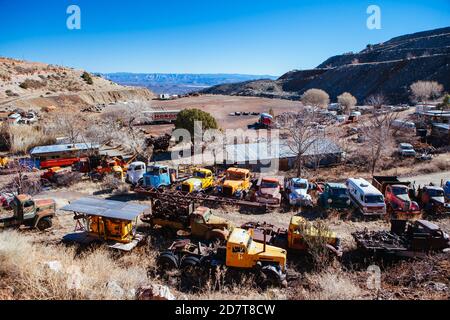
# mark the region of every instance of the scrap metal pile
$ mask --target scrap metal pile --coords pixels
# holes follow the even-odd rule
[[[386,231],[377,231],[379,232],[372,231],[368,231],[367,229],[363,231],[356,232],[352,234],[359,247],[366,249],[364,250],[383,251],[387,252],[400,251],[407,251],[407,244],[404,238],[390,232]]]

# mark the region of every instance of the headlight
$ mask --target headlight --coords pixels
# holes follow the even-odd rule
[[[349,201],[348,199],[346,202],[347,205],[350,205],[351,203],[350,199]]]
[[[327,200],[327,201],[330,205],[333,201],[331,198]]]

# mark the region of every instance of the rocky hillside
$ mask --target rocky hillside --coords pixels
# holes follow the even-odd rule
[[[79,108],[130,100],[148,100],[153,98],[153,93],[147,89],[123,86],[97,76],[84,72],[86,71],[41,63],[31,62],[6,58],[0,58],[0,107],[14,107],[39,108],[51,106],[64,108],[71,107]]]
[[[302,93],[311,88],[319,88],[328,92],[332,100],[345,91],[352,93],[362,104],[366,98],[373,94],[381,93],[385,95],[391,103],[408,103],[410,99],[409,85],[418,80],[434,80],[444,85],[446,91],[450,93],[450,27],[439,29],[397,37],[386,42],[374,45],[369,45],[359,53],[348,53],[330,58],[313,70],[292,71],[285,74],[275,81],[252,81],[234,84],[228,84],[216,86],[203,91],[204,93],[272,97],[292,99],[298,99]]]

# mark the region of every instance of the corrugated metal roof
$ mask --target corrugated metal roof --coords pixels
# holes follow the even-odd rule
[[[33,148],[30,152],[31,155],[36,155],[50,153],[55,153],[67,151],[83,151],[91,149],[99,149],[100,145],[96,144],[88,143],[77,143],[75,144],[64,144],[56,145],[38,146]]]
[[[226,153],[225,157],[228,162],[240,163],[262,161],[274,159],[278,158],[279,159],[296,157],[295,148],[291,148],[287,140],[282,140],[268,144],[265,142],[245,144],[226,145]],[[321,138],[311,143],[303,155],[304,156],[324,155],[331,154],[341,153],[342,149],[334,142],[328,139]]]
[[[70,211],[89,215],[98,216],[116,219],[127,220],[133,220],[140,214],[149,208],[148,206],[132,204],[132,203],[111,200],[107,200],[88,197],[84,197],[86,198],[81,198],[72,202],[68,205],[64,206],[61,210],[66,211]]]

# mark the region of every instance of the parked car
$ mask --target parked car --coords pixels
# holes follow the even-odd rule
[[[416,152],[411,144],[407,143],[401,143],[399,146],[398,152],[400,156],[405,157],[414,157],[416,156]]]

